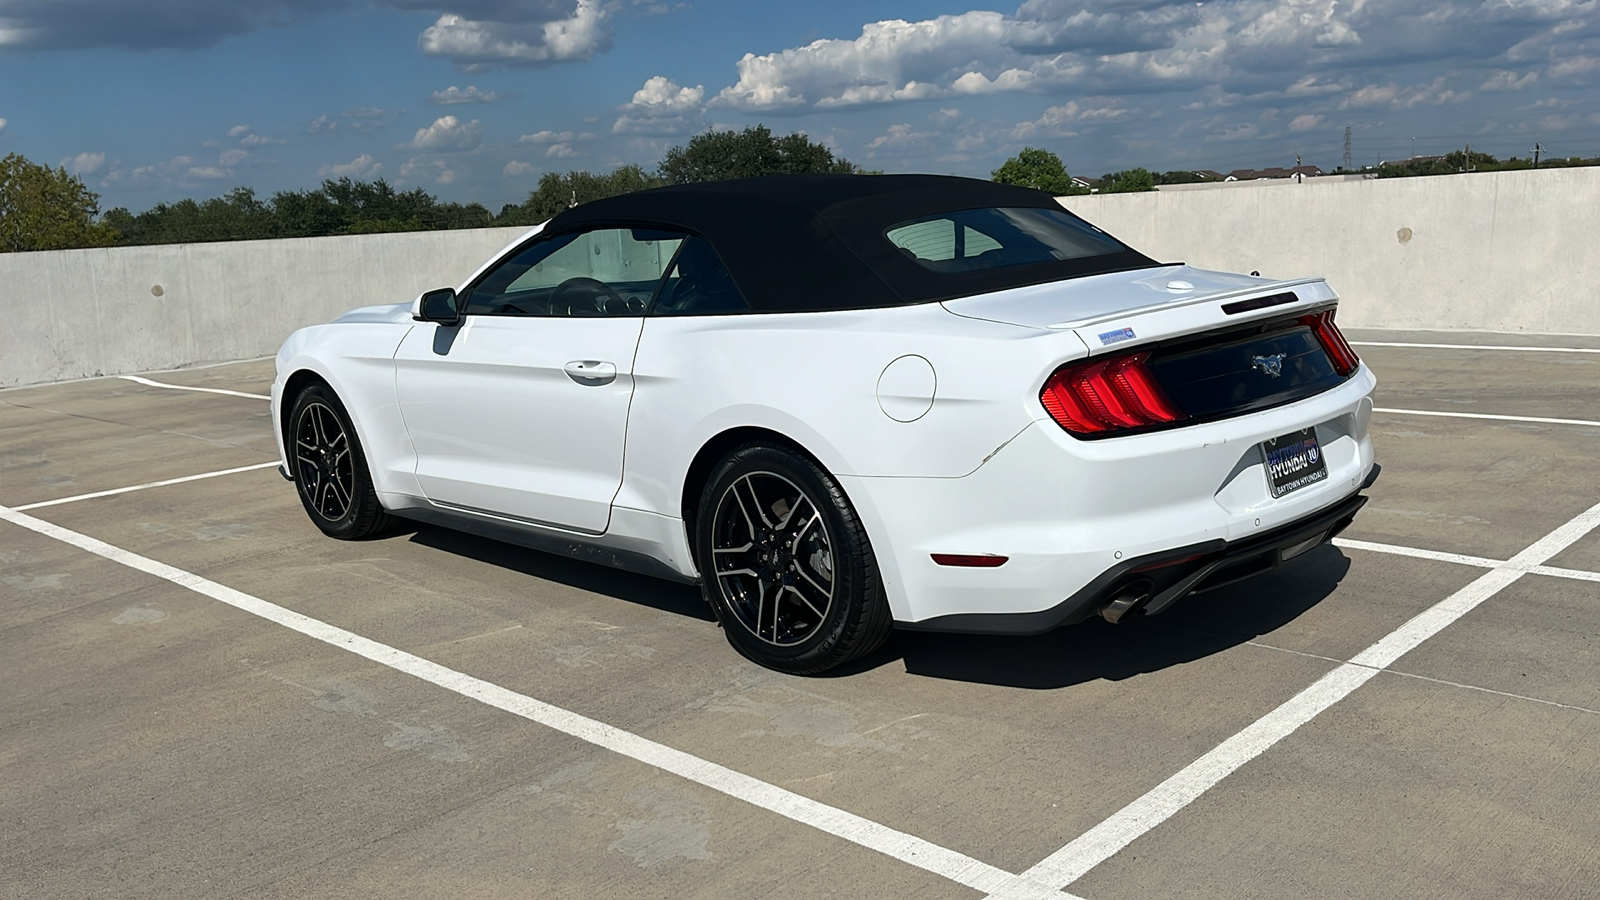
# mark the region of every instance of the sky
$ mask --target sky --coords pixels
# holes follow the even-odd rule
[[[778,134],[800,131],[868,169],[983,176],[1027,145],[1053,150],[1073,174],[1095,176],[1126,168],[1221,170],[1293,165],[1296,155],[1329,171],[1343,162],[1346,128],[1356,166],[1462,148],[1527,157],[1537,141],[1549,156],[1600,156],[1600,0],[1112,0],[1040,0],[984,6],[973,0],[687,0],[0,0],[0,150],[76,173],[111,206],[140,211],[160,202],[211,197],[245,185],[262,194],[316,187],[324,178],[374,179],[496,209],[525,199],[543,173],[654,164],[698,132],[765,124]]]

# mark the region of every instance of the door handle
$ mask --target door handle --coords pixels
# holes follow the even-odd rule
[[[578,384],[586,386],[601,386],[613,382],[617,376],[616,366],[610,362],[591,360],[580,360],[566,363],[563,368],[568,377]]]

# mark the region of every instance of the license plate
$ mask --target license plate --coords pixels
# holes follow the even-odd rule
[[[1277,498],[1310,484],[1325,480],[1328,476],[1326,462],[1317,439],[1314,428],[1305,428],[1261,443],[1272,496]]]

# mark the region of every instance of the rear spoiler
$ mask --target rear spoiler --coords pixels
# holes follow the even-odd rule
[[[1120,351],[1125,342],[1140,344],[1204,331],[1227,325],[1283,315],[1294,311],[1337,303],[1338,296],[1321,276],[1268,283],[1238,290],[1203,294],[1195,297],[1170,300],[1109,314],[1049,325],[1050,330],[1074,332],[1094,356],[1115,345]]]

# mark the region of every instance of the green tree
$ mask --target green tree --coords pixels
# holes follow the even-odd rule
[[[583,203],[664,185],[663,179],[645,172],[639,165],[623,165],[609,173],[592,173],[580,170],[563,173],[547,173],[541,178],[538,186],[521,205],[505,205],[493,223],[497,225],[535,225],[546,221],[567,208]]]
[[[1181,170],[1174,170],[1154,175],[1156,185],[1176,185],[1183,184],[1204,183],[1216,180],[1198,172]]]
[[[861,168],[843,158],[836,158],[831,150],[798,132],[776,138],[765,125],[756,125],[740,131],[709,131],[693,137],[687,145],[670,149],[658,168],[658,176],[670,184],[716,181],[768,175],[810,173],[862,174]]]
[[[1026,146],[1019,154],[1007,160],[998,168],[991,173],[991,180],[998,183],[1028,187],[1046,191],[1056,196],[1086,194],[1090,191],[1073,182],[1059,156],[1047,150]]]
[[[1099,193],[1115,193],[1156,191],[1156,178],[1149,170],[1142,168],[1134,168],[1104,175],[1101,179]]]
[[[64,168],[53,169],[35,164],[13,152],[0,160],[0,252],[12,252],[106,246],[116,243],[119,235],[113,227],[98,220],[100,198],[76,176],[68,174]]]

